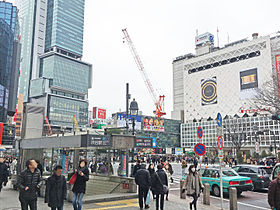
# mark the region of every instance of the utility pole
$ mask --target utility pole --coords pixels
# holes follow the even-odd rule
[[[129,101],[130,97],[129,90],[129,83],[126,83],[126,134],[129,135]],[[126,162],[125,160],[126,175],[128,178],[129,174],[129,168],[128,170],[129,164],[129,157],[128,153],[129,153],[128,147],[125,151],[125,158]]]

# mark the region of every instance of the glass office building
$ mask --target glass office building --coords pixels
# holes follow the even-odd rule
[[[7,118],[7,114],[9,113],[9,108],[15,108],[15,103],[13,107],[10,99],[14,98],[14,92],[17,92],[17,78],[15,81],[14,77],[19,76],[15,73],[19,70],[17,65],[15,65],[18,61],[19,58],[17,52],[18,44],[18,40],[17,42],[19,32],[18,17],[18,12],[17,7],[13,6],[13,4],[8,2],[0,1],[0,122],[6,122]]]
[[[83,42],[84,20],[84,0],[77,0],[73,1],[65,0],[48,0],[46,32],[45,51],[54,50],[51,48],[55,47],[59,48],[63,50],[69,51],[79,56],[82,56],[83,50]]]

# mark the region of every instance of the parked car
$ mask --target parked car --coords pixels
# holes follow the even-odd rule
[[[277,163],[273,169],[272,173],[271,174],[271,180],[273,180],[277,178],[277,172],[280,171],[280,163]]]
[[[272,172],[273,167],[268,166],[256,165],[238,165],[232,168],[241,176],[245,176],[251,178],[253,183],[253,190],[257,190],[261,189],[268,188],[270,183],[270,175]]]
[[[240,196],[243,191],[247,191],[252,189],[252,181],[251,179],[247,177],[239,176],[235,171],[230,168],[222,168],[222,172],[223,192],[228,194],[230,186],[231,187],[235,187],[237,190],[237,195]],[[215,168],[204,168],[199,171],[201,175],[203,184],[208,183],[210,184],[210,192],[214,194],[216,196],[220,196],[220,173],[219,169],[214,167]]]

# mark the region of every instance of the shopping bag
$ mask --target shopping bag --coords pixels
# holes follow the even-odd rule
[[[150,196],[151,198],[150,193],[150,189],[147,194],[145,205],[149,205],[150,203],[150,199],[151,201]]]
[[[69,182],[69,184],[73,185],[76,181],[77,177],[77,173],[74,173],[70,179]]]

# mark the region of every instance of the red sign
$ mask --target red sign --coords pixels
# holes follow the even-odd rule
[[[280,99],[280,55],[276,55],[275,57],[276,65],[277,78],[278,86],[278,96]]]
[[[219,135],[217,142],[218,147],[221,151],[223,148],[223,138],[220,136]]]
[[[95,107],[93,109],[93,119],[106,119],[106,109],[102,109]]]
[[[2,141],[3,131],[4,124],[2,123],[0,123],[0,145],[2,145]]]
[[[202,127],[199,126],[197,129],[197,135],[199,139],[200,137],[200,140],[203,136],[203,131]]]
[[[203,156],[206,152],[206,148],[204,144],[200,143],[196,144],[194,148],[194,152],[199,156]]]
[[[104,109],[98,109],[98,119],[106,119],[106,110]]]

